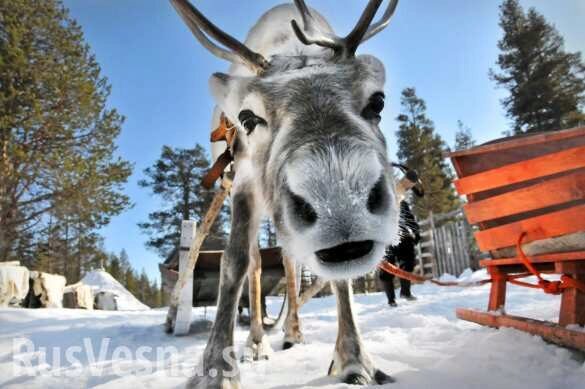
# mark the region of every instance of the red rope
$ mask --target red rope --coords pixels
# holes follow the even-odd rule
[[[538,280],[538,284],[532,284],[519,281],[512,279],[508,279],[509,282],[518,285],[533,288],[540,288],[546,293],[555,295],[562,294],[563,290],[571,288],[577,289],[584,293],[585,293],[585,283],[577,280],[567,275],[562,275],[560,281],[552,281],[546,280],[542,277],[540,272],[535,268],[529,258],[527,257],[522,248],[522,242],[526,235],[524,231],[519,238],[516,245],[517,253],[524,266],[529,270],[530,274],[536,276]]]
[[[395,265],[394,265],[384,260],[379,264],[379,268],[390,274],[392,274],[400,278],[409,280],[409,281],[417,283],[423,283],[429,281],[434,284],[441,286],[450,287],[465,287],[478,286],[486,284],[492,282],[491,279],[474,282],[445,282],[430,278],[419,276],[401,269]]]
[[[540,289],[549,294],[561,294],[565,289],[574,288],[579,290],[585,294],[585,283],[577,280],[567,275],[562,275],[560,281],[551,281],[544,279],[539,271],[535,268],[530,260],[523,251],[521,246],[526,233],[522,233],[519,238],[516,245],[517,252],[520,259],[523,264],[528,270],[528,272],[514,275],[497,274],[493,274],[491,279],[484,280],[473,282],[443,282],[435,279],[419,276],[403,270],[396,266],[384,260],[379,264],[379,268],[388,273],[415,283],[423,283],[427,281],[440,286],[453,287],[462,287],[479,286],[495,281],[493,280],[504,279],[512,284],[525,287]],[[538,280],[538,284],[533,284],[517,280],[530,276],[536,276]]]

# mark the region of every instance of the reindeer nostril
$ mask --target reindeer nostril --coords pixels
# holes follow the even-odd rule
[[[316,212],[312,206],[302,197],[291,192],[290,191],[290,195],[292,210],[297,220],[306,226],[312,225],[316,222],[318,217]]]
[[[384,212],[387,206],[388,200],[388,194],[384,176],[383,174],[373,187],[370,192],[367,203],[368,210],[372,213],[379,213]]]

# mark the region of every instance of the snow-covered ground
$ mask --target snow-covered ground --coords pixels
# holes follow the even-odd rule
[[[355,308],[365,344],[378,367],[397,378],[397,382],[385,387],[397,389],[509,388],[576,389],[585,388],[585,367],[583,356],[546,343],[539,338],[513,330],[493,330],[455,319],[455,307],[485,308],[489,286],[470,288],[441,288],[431,285],[414,286],[418,301],[410,303],[399,299],[399,308],[387,308],[383,294],[359,295],[355,297]],[[112,388],[170,388],[183,386],[186,381],[184,374],[194,370],[205,344],[209,325],[214,313],[213,309],[194,311],[196,333],[187,337],[177,338],[163,334],[162,327],[166,310],[114,312],[55,309],[31,310],[3,308],[0,312],[0,388],[72,388],[89,387]],[[302,309],[301,316],[306,343],[285,351],[276,351],[270,361],[240,365],[243,388],[349,388],[326,375],[336,336],[336,317],[334,299],[329,297],[311,301]],[[537,291],[511,286],[509,296],[508,312],[553,321],[558,314],[558,297],[547,296]],[[247,334],[247,328],[237,327],[235,339],[237,347],[243,347]],[[282,340],[280,331],[269,334],[274,349],[278,350]],[[269,308],[275,310],[279,301],[272,300]],[[24,370],[27,362],[32,362],[32,369]],[[47,352],[44,364],[41,351]]]

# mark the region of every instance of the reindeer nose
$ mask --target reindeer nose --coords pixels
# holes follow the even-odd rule
[[[379,214],[383,213],[387,210],[389,203],[389,198],[388,189],[385,180],[385,176],[381,175],[379,179],[376,183],[372,188],[369,194],[367,202],[367,207],[370,213],[375,214]]]
[[[309,227],[315,224],[318,218],[317,214],[313,207],[302,197],[296,194],[289,191],[290,206],[292,211],[293,218],[298,225],[302,227]]]
[[[329,263],[339,263],[351,261],[362,257],[370,253],[374,246],[374,242],[371,240],[365,240],[367,241],[347,242],[330,248],[319,250],[315,254],[322,262]]]

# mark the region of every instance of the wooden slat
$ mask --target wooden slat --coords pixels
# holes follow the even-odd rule
[[[556,131],[544,132],[544,133],[526,136],[513,137],[508,140],[478,146],[465,150],[451,152],[447,154],[448,157],[453,158],[462,157],[478,154],[504,150],[512,148],[524,147],[535,144],[554,142],[566,139],[585,136],[585,127],[578,127],[571,129]]]
[[[559,253],[545,254],[541,255],[531,256],[529,258],[532,263],[542,263],[580,261],[585,261],[585,251],[577,251],[575,252]],[[515,265],[523,263],[517,258],[504,258],[500,259],[488,259],[479,261],[480,266],[485,267],[499,266],[506,265]]]
[[[566,171],[585,167],[585,146],[581,146],[523,161],[515,163],[462,178],[454,182],[456,188],[460,195],[475,193],[540,177],[546,176]]]
[[[564,235],[581,231],[585,231],[585,204],[559,211],[531,218],[489,229],[481,231],[475,233],[475,238],[481,251],[487,251],[500,248],[514,246],[520,236],[523,232],[527,233],[523,243]]]
[[[544,208],[573,201],[585,199],[585,170],[580,170],[568,175],[538,183],[532,186],[509,192],[483,200],[469,203],[464,206],[464,210],[469,223],[473,224],[520,213]]]
[[[470,321],[483,325],[497,328],[504,327],[513,328],[539,336],[546,340],[564,346],[585,351],[585,332],[575,331],[565,328],[553,323],[509,315],[481,312],[469,309],[464,309],[460,308],[456,310],[456,314],[459,319]]]

